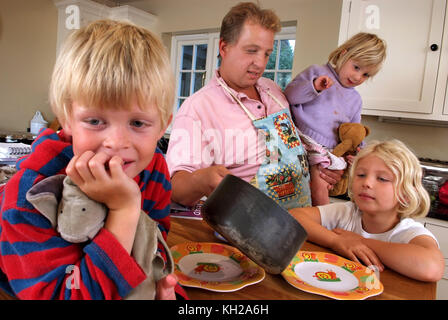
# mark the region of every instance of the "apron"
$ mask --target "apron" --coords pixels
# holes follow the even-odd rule
[[[218,81],[220,84],[234,99],[251,120],[255,128],[263,131],[266,138],[266,154],[264,159],[251,183],[270,197],[285,209],[311,206],[310,178],[306,153],[292,120],[289,109],[284,107],[278,99],[267,90],[267,94],[278,104],[283,108],[280,111],[262,118],[257,119],[219,78]]]

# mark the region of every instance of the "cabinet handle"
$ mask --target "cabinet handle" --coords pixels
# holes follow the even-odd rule
[[[432,44],[430,47],[431,51],[437,51],[438,49],[438,45],[436,44]]]

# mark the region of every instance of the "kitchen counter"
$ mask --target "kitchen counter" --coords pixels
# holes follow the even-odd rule
[[[266,273],[265,279],[258,283],[233,292],[213,292],[197,288],[184,287],[190,299],[195,300],[307,300],[328,300],[329,298],[309,293],[296,289],[291,285],[280,275],[273,275]],[[384,286],[384,292],[380,295],[369,298],[376,300],[393,300],[397,299],[402,300],[422,300],[435,299],[436,293],[436,283],[431,283],[414,280],[399,274],[391,270],[387,269],[380,273],[380,280]],[[168,245],[171,247],[177,244],[193,241],[194,242],[220,242],[214,235],[213,231],[203,220],[199,220],[176,218],[171,218],[171,230],[168,237]],[[300,250],[331,252],[330,250],[316,245],[306,241]],[[9,300],[13,298],[0,289],[0,300]]]

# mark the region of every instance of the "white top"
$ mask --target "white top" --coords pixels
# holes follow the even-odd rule
[[[410,218],[404,218],[392,229],[383,233],[373,234],[365,231],[362,226],[362,213],[356,205],[356,204],[350,201],[345,202],[338,202],[323,206],[318,206],[320,213],[322,226],[330,230],[338,228],[353,232],[358,234],[365,238],[397,243],[409,243],[414,238],[421,235],[427,235],[433,238],[438,243],[436,237],[420,223]]]

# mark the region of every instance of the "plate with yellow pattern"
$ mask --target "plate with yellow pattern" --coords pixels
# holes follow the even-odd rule
[[[340,300],[361,300],[381,294],[384,289],[377,273],[372,268],[368,268],[359,263],[346,259],[334,254],[323,252],[319,252],[299,251],[282,274],[286,281],[298,289],[315,294],[321,295]]]
[[[238,290],[246,286],[258,283],[264,279],[265,275],[265,271],[237,249],[231,246],[218,243],[189,242],[180,244],[174,246],[170,249],[175,263],[175,273],[178,278],[181,285],[200,288],[213,291],[222,292],[229,292]]]

